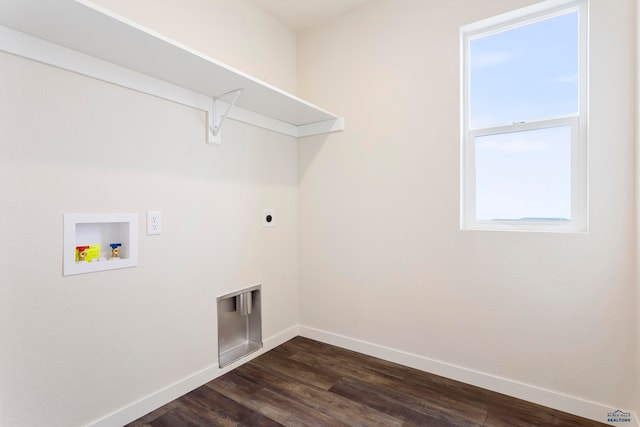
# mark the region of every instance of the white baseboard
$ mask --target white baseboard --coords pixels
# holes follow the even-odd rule
[[[635,413],[631,413],[631,422],[608,422],[608,415],[619,409],[545,389],[451,364],[383,346],[317,329],[300,325],[299,332],[301,336],[337,346],[414,368],[444,377],[494,391],[565,412],[615,426],[640,427],[640,421]]]
[[[92,427],[120,427],[135,420],[218,377],[289,340],[298,335],[298,326],[296,325],[264,340],[262,349],[220,370],[217,363],[205,368],[138,401],[124,407],[108,415],[89,424]]]

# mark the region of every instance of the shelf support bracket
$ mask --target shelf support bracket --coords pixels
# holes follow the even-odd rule
[[[221,144],[221,128],[224,121],[236,103],[240,94],[244,90],[241,88],[227,92],[212,98],[212,106],[211,110],[208,114],[208,144]],[[229,104],[220,99],[230,95],[234,95]],[[223,108],[222,104],[226,104],[226,110],[222,113]]]

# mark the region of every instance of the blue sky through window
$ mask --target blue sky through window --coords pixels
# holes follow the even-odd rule
[[[578,112],[578,12],[573,12],[470,41],[470,128],[475,128],[575,114]]]
[[[550,219],[559,220],[571,219],[571,129],[566,126],[512,133],[485,136],[476,138],[476,218],[480,220]]]
[[[471,129],[499,126],[579,114],[579,47],[578,12],[571,12],[530,24],[470,40],[469,125]],[[569,126],[556,127],[477,137],[475,144],[476,220],[510,220],[527,219],[564,220],[571,219],[571,131]]]

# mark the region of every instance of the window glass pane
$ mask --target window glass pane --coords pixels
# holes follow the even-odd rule
[[[475,128],[555,117],[578,113],[578,11],[475,39],[470,41],[470,127]]]
[[[567,126],[479,137],[475,139],[476,205],[476,219],[481,220],[555,220],[562,221],[571,219],[571,128]]]

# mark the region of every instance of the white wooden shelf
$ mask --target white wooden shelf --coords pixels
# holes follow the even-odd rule
[[[0,50],[181,103],[207,111],[212,121],[212,98],[239,89],[243,90],[230,114],[229,118],[297,137],[344,130],[343,119],[273,86],[116,15],[85,0],[1,0],[0,5]]]

